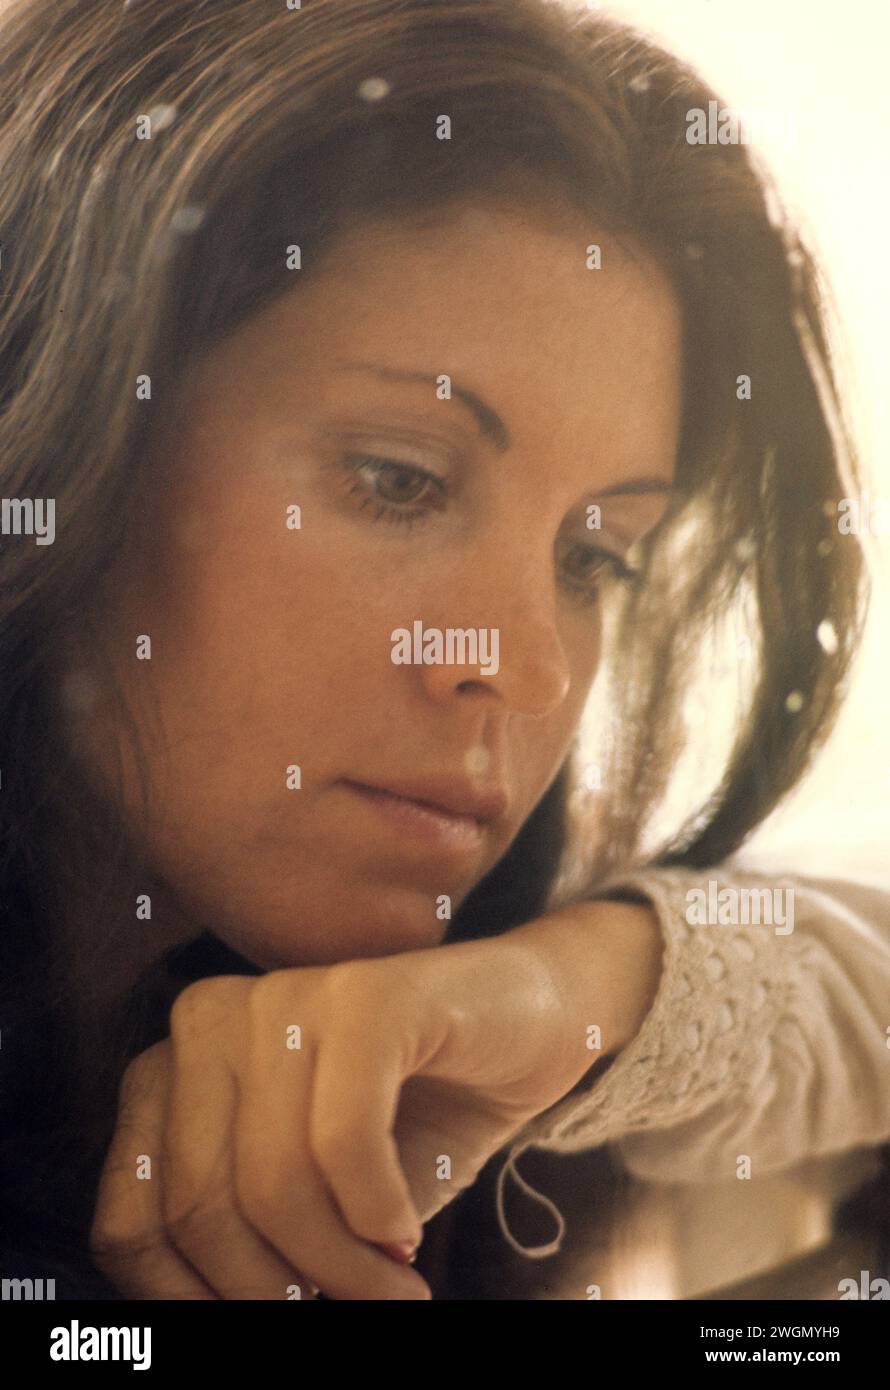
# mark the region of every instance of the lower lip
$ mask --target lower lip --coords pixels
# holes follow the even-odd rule
[[[485,837],[485,827],[475,817],[438,810],[427,804],[356,783],[346,782],[345,786],[360,797],[396,828],[422,838],[427,842],[450,848],[473,850],[481,846]]]

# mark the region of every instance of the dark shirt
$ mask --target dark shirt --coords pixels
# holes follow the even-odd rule
[[[45,1014],[30,1016],[22,1009],[16,1022],[4,1028],[0,1048],[0,1076],[3,1088],[3,1133],[0,1139],[0,1278],[55,1280],[55,1300],[108,1300],[122,1297],[90,1259],[88,1233],[105,1152],[92,1152],[71,1120],[58,1120],[65,1112],[63,1060],[66,1046]],[[170,1007],[183,988],[198,979],[225,974],[259,975],[264,972],[207,932],[191,944],[168,951],[137,984],[128,1003],[128,1014],[135,1022],[124,1064],[169,1034]],[[110,1143],[116,1109],[116,1096],[108,1095],[108,1139]]]

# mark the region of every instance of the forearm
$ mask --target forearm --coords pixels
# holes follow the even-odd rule
[[[568,1105],[535,1130],[562,1153],[579,1152],[607,1143],[617,1144],[623,1165],[640,1180],[683,1184],[733,1176],[738,1153],[751,1154],[762,1176],[812,1158],[887,1142],[890,1131],[890,1089],[887,1085],[886,1008],[890,978],[890,897],[885,886],[799,876],[778,878],[730,864],[699,869],[681,865],[633,872],[624,882],[653,903],[665,944],[665,962],[648,1011],[606,1075],[595,1079],[588,1105]],[[708,890],[711,881],[736,904],[729,920],[707,922],[692,931],[686,917],[691,891]],[[793,925],[793,932],[778,934],[773,921],[745,908],[746,896],[779,887],[788,895],[780,926]],[[563,949],[566,933],[553,937],[553,949]],[[529,939],[540,942],[537,924]],[[581,1087],[570,1082],[563,1095]]]
[[[618,1053],[637,1034],[655,998],[661,976],[663,956],[662,934],[655,911],[649,906],[601,900],[576,903],[545,915],[514,930],[513,937],[540,954],[563,1001],[568,1054],[577,1062],[573,1085],[600,1059]],[[599,1037],[591,1032],[591,1024],[599,1028]],[[598,1049],[591,1046],[589,1040],[601,1042]]]

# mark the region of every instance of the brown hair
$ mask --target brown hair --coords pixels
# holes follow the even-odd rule
[[[831,372],[817,271],[806,248],[777,212],[776,195],[744,145],[688,146],[687,113],[715,96],[693,70],[623,24],[542,0],[308,0],[297,10],[226,0],[13,0],[0,21],[0,224],[3,288],[0,298],[0,489],[6,497],[54,497],[61,525],[51,548],[11,543],[0,549],[0,768],[0,885],[6,1021],[24,1030],[45,1019],[45,1074],[58,1075],[47,1129],[88,1150],[94,1167],[123,1063],[110,1038],[91,1036],[87,1018],[89,959],[78,977],[60,951],[66,884],[75,874],[95,880],[95,913],[119,933],[121,905],[102,903],[103,875],[118,851],[119,829],[76,780],[49,694],[56,649],[88,617],[97,586],[135,520],[135,499],[151,462],[152,406],[136,400],[135,377],[148,373],[160,409],[193,356],[296,283],[285,250],[298,244],[306,277],[336,234],[367,213],[426,219],[449,200],[483,200],[498,189],[537,200],[551,186],[615,235],[630,231],[668,272],[683,305],[685,401],[677,478],[684,491],[643,547],[641,581],[616,596],[614,664],[622,718],[609,754],[595,838],[567,810],[572,768],[566,765],[501,862],[464,903],[454,936],[501,932],[539,911],[571,841],[582,855],[588,886],[641,859],[640,836],[684,743],[680,711],[700,634],[743,597],[752,605],[758,665],[716,788],[648,862],[705,866],[727,858],[794,785],[832,726],[866,611],[866,573],[855,537],[840,537],[828,513],[859,475]],[[828,654],[815,636],[821,622],[833,625],[838,649]],[[734,385],[742,372],[754,382],[753,400],[740,403]],[[122,1000],[121,1050],[136,1043]],[[435,138],[442,112],[452,117],[451,140]],[[74,1105],[101,1107],[92,1148],[88,1112]],[[138,119],[151,116],[152,139],[136,139]],[[69,1049],[76,1000],[83,1025]],[[15,1190],[25,1210],[35,1181]],[[677,564],[685,524],[695,527]]]

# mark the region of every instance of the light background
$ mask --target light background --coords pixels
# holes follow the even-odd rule
[[[890,322],[890,239],[888,233],[890,166],[886,142],[890,121],[887,57],[890,52],[890,0],[849,0],[841,7],[798,0],[613,0],[587,6],[634,23],[695,64],[729,106],[742,112],[790,114],[792,137],[756,145],[776,173],[786,207],[803,226],[808,244],[819,255],[839,309],[838,344],[846,361],[845,390],[872,496],[890,497],[890,420],[887,327]],[[768,869],[832,874],[890,883],[890,536],[871,538],[874,593],[868,631],[837,728],[807,776],[751,838],[737,858]],[[708,699],[723,699],[715,689]]]

